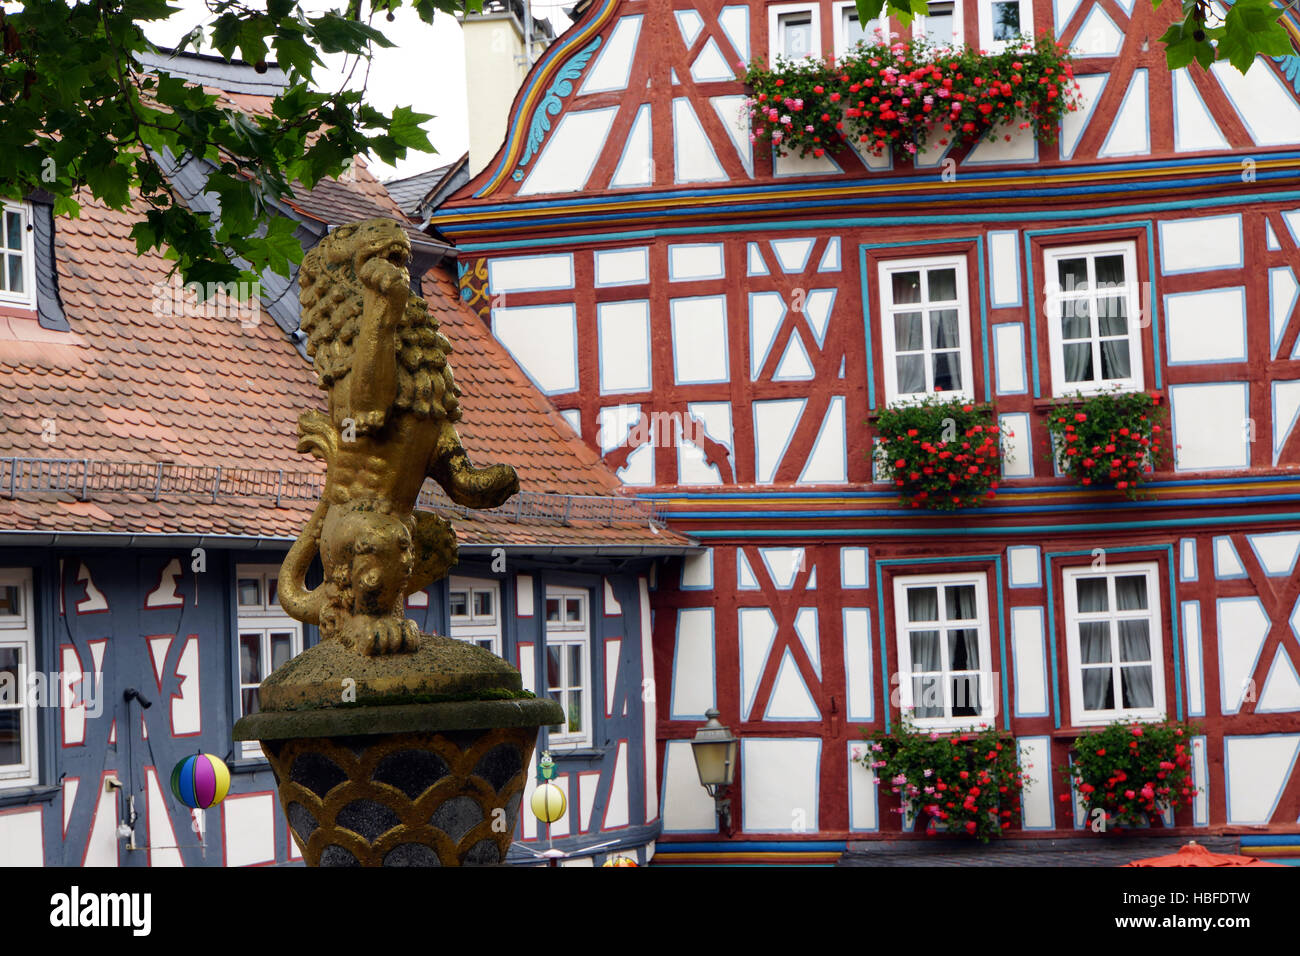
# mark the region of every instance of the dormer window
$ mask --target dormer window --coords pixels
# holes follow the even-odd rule
[[[0,305],[9,305],[33,309],[36,303],[31,209],[27,204],[5,201],[0,203]]]

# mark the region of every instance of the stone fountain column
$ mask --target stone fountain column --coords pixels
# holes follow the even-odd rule
[[[261,685],[262,711],[237,722],[235,739],[259,741],[277,778],[280,801],[294,838],[309,866],[386,866],[479,865],[504,863],[513,836],[539,726],[563,721],[560,705],[522,691],[519,671],[478,645],[425,634],[416,653],[362,658],[337,644],[321,643],[281,667]]]

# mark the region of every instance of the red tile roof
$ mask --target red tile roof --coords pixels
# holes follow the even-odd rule
[[[154,289],[164,288],[170,263],[156,253],[137,255],[129,233],[134,217],[87,199],[80,218],[56,220],[56,244],[60,289],[71,332],[50,332],[31,318],[0,318],[0,458],[81,459],[320,473],[320,463],[296,452],[296,418],[302,409],[325,406],[311,367],[266,313],[244,324],[234,317],[157,314]],[[461,437],[474,462],[514,464],[525,491],[573,495],[617,495],[620,483],[527,379],[474,314],[461,305],[453,276],[442,266],[425,276],[423,292],[455,350],[450,359],[465,397]],[[4,463],[0,460],[0,531],[194,535],[294,538],[310,511],[313,502],[190,491],[153,496],[99,485],[87,495],[18,484],[11,498]],[[510,520],[510,505],[499,514],[454,518],[464,543],[494,543],[679,548],[688,540],[638,521],[577,520],[568,525],[554,519]],[[384,188],[359,164],[355,183],[323,183],[293,204],[336,224],[379,213],[405,221]]]

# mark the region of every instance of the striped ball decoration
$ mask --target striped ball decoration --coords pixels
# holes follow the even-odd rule
[[[174,795],[182,804],[193,809],[207,809],[219,804],[228,794],[230,782],[230,773],[224,762],[212,754],[195,754],[185,758],[176,765],[171,775],[171,788]]]

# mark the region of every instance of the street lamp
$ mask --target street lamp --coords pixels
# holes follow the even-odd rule
[[[731,817],[730,798],[723,795],[733,782],[739,740],[731,734],[730,730],[719,722],[719,710],[709,709],[706,713],[707,722],[699,728],[691,742],[700,782],[715,802],[715,812],[723,832],[729,836],[731,832]]]

